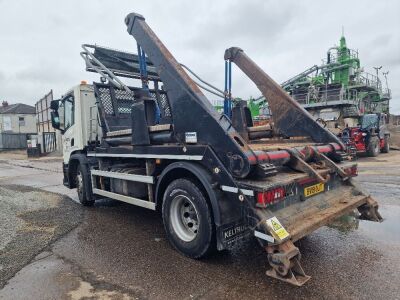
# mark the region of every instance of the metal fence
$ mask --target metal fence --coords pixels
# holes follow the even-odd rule
[[[53,92],[51,89],[49,93],[48,93],[41,99],[35,104],[36,115],[37,121],[37,125],[36,123],[38,133],[45,132],[51,132],[55,131],[51,124],[50,105],[50,104],[53,99]]]
[[[51,112],[50,105],[53,98],[53,92],[51,89],[47,94],[42,97],[35,105],[36,113],[38,138],[38,142],[41,146],[41,153],[43,154],[53,152],[61,149],[57,143],[58,135],[60,135],[59,130],[58,132],[52,127],[51,120]]]
[[[44,153],[49,153],[55,151],[56,151],[56,133],[54,132],[43,132],[43,149]]]
[[[0,133],[0,150],[24,149],[28,148],[27,147],[27,140],[28,136],[27,134],[11,133]]]

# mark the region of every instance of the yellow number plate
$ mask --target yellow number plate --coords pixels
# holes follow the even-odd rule
[[[304,188],[304,196],[307,197],[320,193],[324,191],[324,185],[323,183],[320,183]]]

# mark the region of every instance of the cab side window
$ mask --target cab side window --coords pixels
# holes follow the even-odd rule
[[[58,111],[58,115],[59,127],[61,130],[65,130],[65,117],[64,102],[62,101],[60,101],[59,104],[57,111]]]
[[[64,126],[65,130],[66,130],[74,124],[74,97],[72,96],[70,96],[64,100]]]

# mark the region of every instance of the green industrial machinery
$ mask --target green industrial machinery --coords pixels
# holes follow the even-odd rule
[[[379,71],[382,67],[375,67],[376,74],[367,73],[361,65],[358,52],[347,47],[346,40],[342,34],[338,45],[328,49],[326,56],[321,65],[314,65],[281,84],[286,91],[318,120],[328,127],[333,129],[348,126],[352,127],[358,124],[361,115],[373,113],[389,113],[389,102],[391,98],[391,92],[388,87],[387,76],[388,72],[383,72],[385,79],[385,87],[379,77]],[[251,97],[246,101],[253,119],[262,123],[270,117],[270,113],[267,100],[263,96],[256,98]],[[224,109],[224,103],[221,99],[213,102],[215,108],[222,113]]]
[[[361,66],[358,51],[347,48],[345,36],[340,37],[339,46],[335,46],[328,49],[326,58],[321,65],[315,65],[281,84],[284,89],[317,119],[322,120],[326,124],[335,127],[348,125],[353,126],[357,123],[360,116],[367,113],[389,113],[389,102],[391,98],[391,93],[388,87],[386,77],[389,72],[384,72],[386,86],[382,87],[382,82],[379,77],[379,71],[381,67],[375,68],[376,75],[365,72]]]

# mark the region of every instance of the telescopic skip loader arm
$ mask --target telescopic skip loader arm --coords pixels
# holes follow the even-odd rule
[[[255,151],[243,139],[227,117],[216,112],[208,100],[146,23],[143,16],[131,12],[125,19],[128,31],[143,49],[156,69],[167,93],[172,117],[173,139],[166,145],[160,145],[162,149],[170,149],[174,147],[189,157],[196,147],[205,148],[204,157],[196,162],[209,170],[213,180],[213,187],[228,193],[222,195],[225,205],[240,204],[240,210],[245,212],[252,231],[264,245],[268,254],[268,261],[272,268],[267,274],[275,278],[297,285],[301,285],[310,278],[304,274],[299,262],[300,253],[294,242],[336,218],[358,207],[362,218],[377,221],[381,220],[375,201],[354,185],[350,178],[351,174],[335,163],[335,156],[339,162],[345,146],[337,138],[314,121],[309,114],[296,103],[266,74],[238,48],[228,49],[224,57],[233,61],[252,79],[268,101],[272,110],[275,125],[285,136],[295,136],[310,137],[318,146],[311,145],[303,147],[270,151]],[[291,202],[278,203],[267,206],[257,206],[259,196],[277,186],[291,189],[284,198]],[[303,191],[304,187],[299,179],[327,184],[327,191],[306,199],[298,190]],[[283,239],[276,238],[267,222],[277,217],[288,230],[289,234]],[[133,141],[132,152],[139,151],[148,154],[160,147],[150,143],[137,147]],[[185,138],[187,133],[196,135],[196,145],[190,145]],[[135,134],[135,121],[132,130],[132,142]]]
[[[222,161],[229,169],[235,177],[244,178],[250,173],[252,167],[246,155],[250,150],[226,117],[218,114],[199,88],[187,74],[180,65],[147,24],[143,16],[135,13],[131,13],[126,17],[125,21],[128,33],[134,37],[156,67],[159,75],[163,82],[164,88],[168,95],[172,117],[174,135],[177,141],[183,143],[185,142],[185,134],[188,132],[196,132],[198,144],[204,144],[213,145],[213,149]]]
[[[271,78],[254,62],[246,55],[241,48],[233,47],[226,50],[224,58],[233,62],[253,81],[266,99],[269,105],[271,111],[275,129],[286,136],[291,137],[299,136],[300,137],[310,137],[315,143],[338,143],[343,149],[345,148],[340,139],[333,134],[328,130],[319,125],[305,109],[285,92],[280,85]]]

